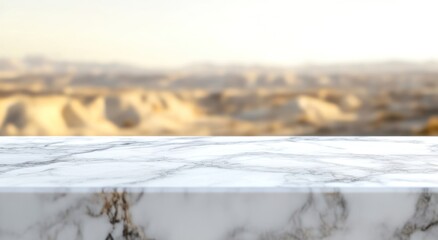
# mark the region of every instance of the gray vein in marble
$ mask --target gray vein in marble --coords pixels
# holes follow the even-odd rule
[[[1,137],[0,142],[0,188],[33,187],[172,187],[192,188],[201,187],[354,187],[422,187],[434,188],[438,187],[438,138],[434,137],[423,138],[419,137],[18,137]]]

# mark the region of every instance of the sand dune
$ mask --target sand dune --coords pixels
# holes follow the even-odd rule
[[[65,135],[88,134],[103,134],[107,135],[129,133],[136,129],[140,129],[144,132],[155,133],[162,131],[178,129],[182,124],[191,122],[201,115],[200,109],[189,102],[185,102],[173,94],[164,92],[163,93],[151,92],[147,93],[139,91],[124,91],[105,95],[95,95],[89,96],[73,95],[69,96],[58,94],[45,94],[29,96],[21,94],[0,98],[0,110],[1,134],[6,135]]]
[[[119,66],[79,65],[74,72],[65,64],[50,65],[49,61],[40,66],[27,67],[21,63],[12,61],[0,66],[0,134],[5,135],[417,135],[427,135],[436,134],[436,117],[438,113],[438,71],[429,64],[424,69],[417,65],[402,71],[394,66],[387,71],[356,67],[349,70],[333,68],[293,69],[295,70],[254,67],[223,67],[195,68],[171,71],[151,72]]]

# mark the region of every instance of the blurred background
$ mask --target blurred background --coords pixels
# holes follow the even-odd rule
[[[0,0],[0,135],[438,135],[438,34],[436,30],[438,5],[437,1],[355,0],[283,0],[236,0],[230,1],[208,0],[134,0],[70,1],[48,0]]]

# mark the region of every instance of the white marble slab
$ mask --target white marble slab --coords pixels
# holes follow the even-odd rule
[[[410,187],[438,187],[438,138],[432,137],[425,138],[405,137],[394,138],[386,137],[326,137],[322,138],[308,137],[125,137],[41,137],[25,138],[1,137],[0,142],[0,188],[9,187],[112,187],[116,186],[135,187],[181,187],[185,188],[240,187]]]
[[[334,240],[401,239],[438,239],[438,138],[398,137],[178,137],[35,137],[26,138],[0,137],[0,240],[18,239],[29,240],[117,239],[142,240],[298,240],[325,239]]]

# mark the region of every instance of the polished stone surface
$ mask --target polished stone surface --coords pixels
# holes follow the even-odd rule
[[[116,186],[139,187],[207,187],[355,187],[438,187],[438,138],[380,137],[236,137],[78,137],[18,138],[2,137],[0,141],[0,187],[112,187]]]
[[[213,240],[358,239],[438,239],[438,138],[404,137],[27,137],[1,137],[0,142],[0,239],[106,239]]]

